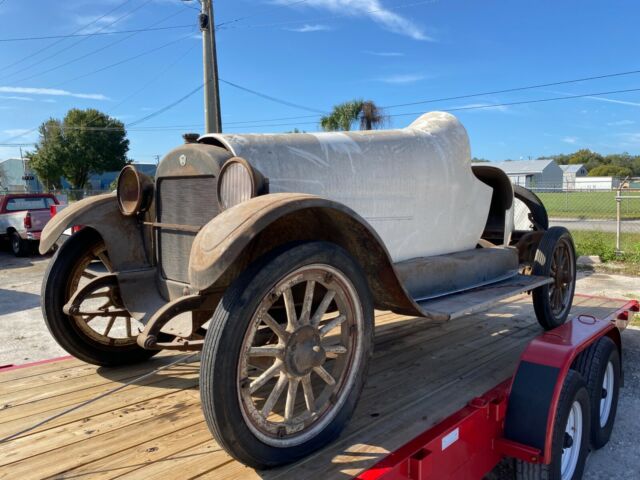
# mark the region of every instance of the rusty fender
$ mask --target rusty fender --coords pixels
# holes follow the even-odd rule
[[[381,239],[362,217],[344,205],[312,195],[295,193],[278,193],[256,197],[226,210],[205,225],[195,238],[189,259],[189,278],[192,287],[198,290],[222,291],[255,259],[279,246],[295,241],[325,241],[335,243],[348,251],[361,266],[368,280],[377,308],[391,310],[408,315],[423,316],[420,310],[402,285],[396,273],[388,252]]]
[[[80,225],[94,229],[99,233],[104,241],[112,264],[115,271],[138,269],[149,267],[143,239],[143,232],[136,218],[123,216],[118,209],[116,195],[111,193],[91,197],[81,200],[69,206],[56,215],[46,224],[41,236],[39,248],[40,253],[46,253],[66,229],[76,225]]]

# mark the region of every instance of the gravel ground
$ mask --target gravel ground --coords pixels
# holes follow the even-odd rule
[[[5,251],[0,251],[0,346],[0,365],[26,363],[66,355],[50,336],[42,320],[40,309],[40,286],[49,258],[37,256],[17,259]],[[623,333],[625,385],[621,392],[618,417],[610,443],[601,450],[590,454],[585,475],[587,479],[617,479],[638,478],[640,470],[640,371],[640,328],[629,328]],[[640,293],[640,278],[604,273],[581,272],[577,287],[577,293],[606,296],[614,298],[637,298]],[[491,475],[492,478],[509,478],[508,468],[500,475]]]

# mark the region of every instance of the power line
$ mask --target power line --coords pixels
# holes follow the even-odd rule
[[[201,90],[206,85],[203,83],[185,95],[184,96],[160,109],[149,114],[126,125],[127,128],[137,125],[150,119],[161,114],[174,107],[186,100]]]
[[[492,95],[504,93],[509,93],[533,89],[577,83],[580,82],[631,75],[640,73],[640,70],[631,70],[633,71],[628,71],[581,78],[563,81],[554,82],[499,90],[490,91],[479,93],[433,99],[424,100],[393,105],[384,106],[380,108],[392,108],[439,102],[463,99],[481,96]]]
[[[220,78],[219,80],[220,82],[238,89],[255,95],[265,99],[291,107],[313,112],[321,114],[325,114],[326,112],[313,108],[294,103],[271,96],[248,88],[229,81],[224,80]]]
[[[72,48],[87,40],[91,36],[80,38],[80,39],[68,46],[57,51],[50,55],[44,60],[40,60],[30,64],[20,69],[2,77],[3,78],[8,78],[27,70],[42,63],[52,59]],[[94,34],[102,31],[129,16],[153,0],[147,0],[146,2],[136,7],[99,28]],[[126,1],[118,5],[101,16],[76,30],[72,33],[77,33],[94,24],[106,17],[113,12],[128,4],[134,0],[126,0]],[[25,60],[37,56],[50,48],[63,42],[66,39],[61,39],[52,44],[33,55],[29,55],[18,61],[10,65],[11,66],[18,64]]]
[[[25,41],[49,39],[62,39],[80,37],[87,37],[111,35],[115,35],[129,33],[135,33],[179,29],[193,27],[192,23],[187,25],[181,25],[161,27],[136,29],[114,31],[87,33],[81,34],[79,33],[63,35],[55,35],[32,37],[24,37],[6,38],[0,39],[0,42],[12,42]]]
[[[237,18],[228,21],[222,22],[216,25],[216,29],[232,24],[239,22],[243,20],[257,16],[262,15],[262,12],[259,12]],[[275,9],[275,8],[290,7],[305,3],[310,0],[296,0],[298,1],[293,1],[287,4],[277,4],[266,10],[269,11]]]
[[[101,47],[67,61],[63,63],[32,75],[16,80],[17,84],[43,75],[59,69],[98,53],[127,40],[139,34],[139,33],[133,33]],[[183,10],[179,10],[149,25],[148,27],[152,27],[159,24],[185,11]],[[145,5],[153,0],[148,0],[142,5]]]

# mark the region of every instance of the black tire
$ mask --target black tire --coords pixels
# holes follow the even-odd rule
[[[87,252],[103,241],[100,235],[92,229],[85,228],[70,237],[57,251],[51,260],[45,273],[41,290],[41,304],[43,316],[48,329],[51,334],[61,347],[74,357],[91,364],[111,367],[136,363],[146,360],[159,352],[143,349],[136,344],[120,346],[107,346],[93,340],[80,330],[73,319],[63,312],[63,307],[70,297],[67,291],[67,282],[79,259]]]
[[[565,445],[568,445],[569,441],[566,437],[565,430],[570,413],[575,402],[579,403],[582,413],[582,433],[578,447],[574,473],[568,479],[578,479],[582,478],[586,461],[589,451],[590,403],[589,395],[584,381],[580,374],[570,369],[564,381],[558,404],[553,430],[551,451],[553,456],[549,465],[528,463],[521,460],[516,460],[516,479],[521,480],[562,480],[562,457]]]
[[[269,468],[293,462],[324,446],[338,437],[352,415],[365,382],[369,361],[372,354],[373,320],[373,302],[366,279],[360,267],[346,251],[334,244],[323,242],[310,242],[288,246],[267,254],[255,262],[237,278],[225,293],[214,314],[206,337],[201,359],[200,390],[203,411],[208,426],[218,443],[234,458],[251,467],[260,469]],[[342,272],[353,284],[362,308],[363,322],[363,354],[351,388],[343,393],[344,402],[331,421],[314,436],[301,443],[284,448],[265,443],[253,433],[244,418],[238,391],[237,369],[244,337],[255,312],[262,300],[278,282],[296,269],[313,264],[327,264]]]
[[[533,220],[541,229],[546,230],[549,228],[548,214],[540,198],[534,193],[528,189],[519,185],[513,185],[514,193],[514,197],[524,203],[528,208],[533,218]]]
[[[17,257],[21,257],[26,256],[29,252],[29,245],[28,241],[22,239],[18,233],[14,231],[10,236],[10,241],[12,253]]]
[[[579,355],[576,361],[575,368],[585,379],[591,402],[591,445],[593,449],[599,449],[606,445],[610,439],[616,417],[619,394],[621,365],[619,352],[615,343],[608,337],[603,337]],[[604,380],[609,367],[608,379],[610,379],[611,391],[607,391],[604,385]],[[609,408],[605,408],[608,403]],[[609,399],[610,403],[605,400]]]
[[[546,277],[554,276],[554,283],[539,287],[533,290],[532,295],[534,310],[538,321],[544,329],[549,330],[562,325],[568,317],[572,304],[575,290],[576,274],[576,260],[575,247],[571,235],[565,227],[551,227],[543,236],[536,251],[532,273],[534,275]],[[552,268],[554,254],[558,248],[564,249],[568,255],[568,265],[570,280],[566,287],[566,293],[562,293],[561,309],[557,309],[552,305],[550,297],[560,286],[563,280],[559,273],[553,275]]]

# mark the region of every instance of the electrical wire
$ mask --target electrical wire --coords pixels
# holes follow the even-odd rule
[[[18,83],[21,83],[57,70],[96,54],[140,34],[140,32],[132,33],[115,41],[77,57],[43,71],[28,76],[14,81]],[[184,12],[184,10],[179,10],[149,25],[148,27],[152,27],[159,24]],[[148,0],[144,5],[153,0]]]
[[[326,112],[317,109],[294,103],[271,96],[248,88],[226,80],[220,78],[219,81],[220,82],[235,88],[255,95],[265,99],[291,107],[313,112],[321,114],[325,114]]]
[[[79,39],[75,42],[57,51],[50,55],[48,55],[46,59],[37,61],[7,75],[4,75],[1,79],[9,78],[39,65],[54,58],[71,49],[90,38],[92,36],[87,36]],[[153,0],[147,0],[146,2],[128,11],[122,15],[98,28],[95,33],[101,32],[126,18],[145,6]],[[79,32],[97,22],[101,19],[107,17],[109,14],[131,2],[133,0],[128,0],[84,26],[74,32],[75,33]],[[53,46],[65,41],[62,39],[47,47],[46,47],[35,54],[24,57],[23,60],[34,57]]]
[[[55,42],[54,42],[45,47],[22,58],[8,65],[3,66],[1,70],[6,70],[10,68],[23,62],[28,59],[32,59],[37,56],[47,51],[51,48],[63,42],[64,38]],[[119,4],[102,15],[88,23],[83,25],[71,33],[74,34],[80,32],[85,29],[109,15],[115,11],[121,8],[133,0],[125,0],[123,3]]]
[[[54,35],[34,37],[26,37],[4,38],[0,39],[0,42],[12,42],[25,41],[49,39],[62,39],[80,37],[87,37],[111,35],[115,35],[129,33],[136,33],[177,29],[193,27],[192,23],[187,25],[179,25],[162,27],[135,29],[114,31],[87,33],[81,34]]]

